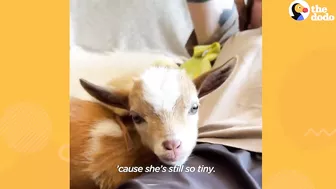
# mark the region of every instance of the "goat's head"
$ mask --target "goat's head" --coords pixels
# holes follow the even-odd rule
[[[81,84],[88,93],[95,98],[106,105],[120,108],[128,110],[133,119],[135,127],[139,134],[144,145],[151,149],[163,163],[171,165],[179,165],[184,164],[192,152],[196,144],[198,132],[198,110],[201,98],[221,85],[228,77],[231,72],[236,59],[234,58],[222,66],[208,72],[193,80],[186,74],[184,70],[164,67],[151,67],[138,77],[134,79],[133,88],[127,92],[112,88],[102,87],[81,79]]]

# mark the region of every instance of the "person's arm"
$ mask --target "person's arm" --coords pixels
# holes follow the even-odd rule
[[[255,0],[251,1],[250,19],[249,26],[248,24],[248,29],[253,29],[258,28],[262,26],[262,0]]]
[[[206,44],[210,43],[214,41],[219,41],[227,32],[232,33],[239,31],[238,15],[234,0],[187,0],[189,10],[194,27],[194,29],[198,43],[199,44]]]

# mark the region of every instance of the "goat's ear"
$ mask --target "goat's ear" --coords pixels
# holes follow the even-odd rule
[[[83,79],[80,79],[80,83],[83,88],[93,97],[102,103],[111,106],[118,108],[129,110],[128,98],[128,94],[125,93],[114,89],[108,89],[104,87],[94,84]]]
[[[203,74],[193,80],[194,83],[198,92],[198,97],[201,98],[215,90],[219,87],[228,79],[236,64],[238,57],[234,57],[230,59],[227,62],[222,65]]]

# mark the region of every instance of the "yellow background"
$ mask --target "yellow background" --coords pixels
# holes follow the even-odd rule
[[[52,1],[32,0],[30,1],[2,1],[0,8],[0,90],[2,99],[0,105],[0,188],[64,189],[69,187],[69,148],[68,84],[69,64],[69,1]],[[291,1],[263,1],[263,118],[264,122],[263,141],[263,188],[272,189],[284,188],[303,189],[332,189],[336,188],[335,179],[336,161],[336,81],[336,47],[335,42],[336,26],[335,22],[313,22],[308,19],[298,23],[289,17],[288,8]],[[336,15],[336,2],[327,0],[316,0],[307,2],[311,5],[317,4],[328,7],[329,14]]]
[[[0,97],[0,189],[64,189],[69,188],[69,147],[69,95],[68,91],[69,65],[69,1],[60,0],[54,1],[34,0],[17,1],[1,1],[0,8]]]
[[[277,1],[265,0],[263,4],[263,130],[263,188],[270,189],[290,188],[297,189],[332,189],[336,188],[335,178],[336,164],[336,59],[336,21],[330,22],[313,22],[309,18],[301,22],[295,21],[289,16],[288,8],[292,1]],[[327,7],[330,14],[336,15],[336,2],[328,0],[311,0],[306,2],[311,6],[316,4]]]

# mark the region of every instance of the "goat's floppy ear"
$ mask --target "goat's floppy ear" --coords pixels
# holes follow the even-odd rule
[[[126,94],[120,91],[111,89],[108,89],[104,87],[94,84],[83,79],[80,79],[80,83],[83,88],[93,97],[102,103],[111,106],[118,108],[129,110],[128,98],[128,94]]]
[[[237,57],[234,57],[230,59],[225,63],[219,67],[211,70],[201,75],[193,80],[194,83],[198,92],[198,97],[201,98],[206,95],[217,89],[219,87],[227,80],[234,68],[238,59]]]

